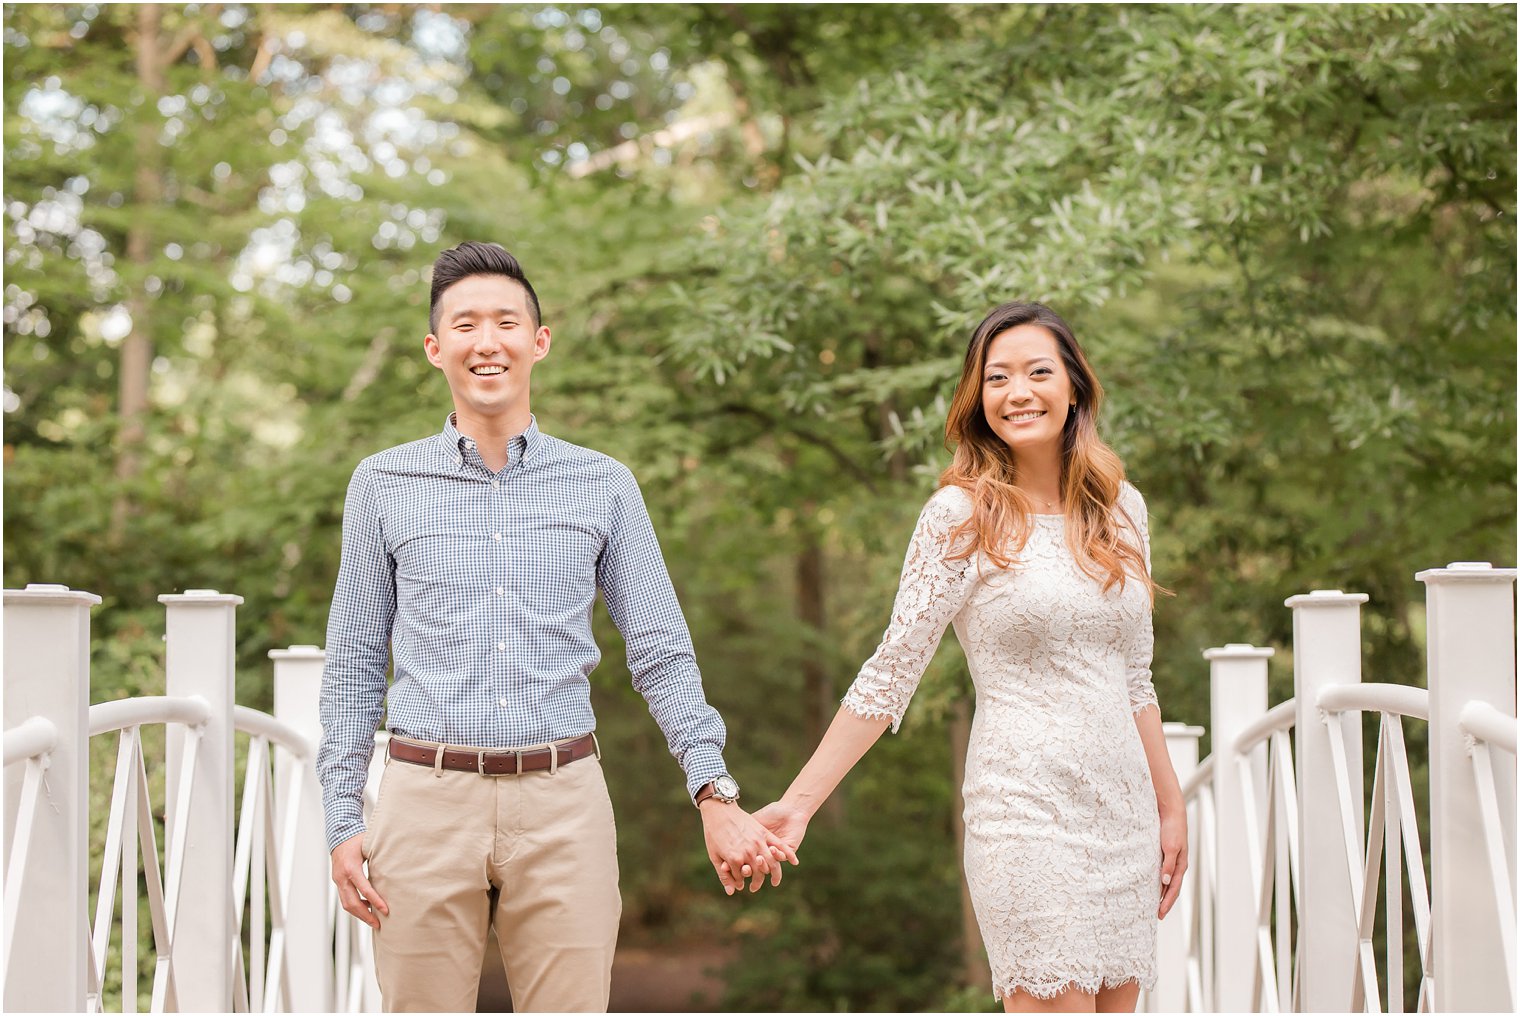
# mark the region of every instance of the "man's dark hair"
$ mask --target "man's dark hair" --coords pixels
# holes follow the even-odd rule
[[[441,297],[448,288],[468,277],[480,275],[502,276],[518,282],[526,292],[535,331],[541,324],[541,311],[536,293],[517,259],[499,244],[474,241],[465,241],[439,255],[434,265],[431,286],[429,326],[431,332],[436,334],[438,327],[438,308]]]

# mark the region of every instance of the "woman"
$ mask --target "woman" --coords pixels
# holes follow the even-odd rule
[[[820,746],[781,800],[756,814],[782,838],[799,845],[811,816],[890,723],[894,732],[947,624],[953,622],[978,692],[965,775],[965,871],[992,970],[994,992],[1008,1011],[1133,1011],[1140,988],[1154,984],[1156,922],[1175,902],[1186,865],[1186,823],[1180,789],[1169,760],[1150,674],[1152,592],[1145,504],[1095,429],[1103,392],[1066,322],[1038,303],[1007,303],[993,311],[973,333],[945,428],[956,453],[918,522],[908,551],[889,629],[848,692]]]

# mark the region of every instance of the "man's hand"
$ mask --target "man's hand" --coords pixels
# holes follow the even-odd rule
[[[750,892],[758,891],[769,874],[773,886],[779,885],[782,877],[782,860],[788,860],[795,865],[799,862],[795,851],[735,804],[708,798],[699,805],[704,825],[704,836],[709,858],[728,895],[732,895],[744,886],[744,877],[751,878]]]
[[[769,831],[772,835],[788,845],[793,852],[800,846],[806,832],[809,817],[804,810],[786,805],[783,801],[778,801],[764,807],[754,813],[752,817]],[[725,862],[718,868],[720,880],[730,874],[730,866]]]
[[[364,834],[360,833],[340,843],[331,853],[332,878],[338,890],[341,904],[346,911],[377,930],[381,924],[375,911],[388,916],[388,906],[369,882],[364,870],[363,841]]]

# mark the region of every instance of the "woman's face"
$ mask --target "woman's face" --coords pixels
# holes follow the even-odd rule
[[[1051,447],[1060,450],[1064,425],[1076,402],[1073,387],[1054,335],[1040,324],[1026,323],[999,332],[989,344],[982,376],[982,404],[986,421],[994,433],[1017,454]]]

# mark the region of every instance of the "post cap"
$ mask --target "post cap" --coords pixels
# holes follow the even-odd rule
[[[83,590],[72,590],[66,584],[30,583],[23,589],[4,589],[4,604],[15,605],[49,603],[66,604],[70,603],[87,606],[97,605],[102,602],[101,597]]]
[[[159,602],[166,605],[238,605],[244,602],[243,597],[233,594],[223,594],[213,589],[188,589],[179,594],[163,594],[158,597]]]
[[[325,650],[316,645],[293,645],[284,649],[273,649],[268,652],[268,657],[275,660],[313,660],[320,661],[325,659]]]
[[[1171,721],[1162,723],[1162,730],[1165,737],[1188,737],[1201,738],[1206,731],[1204,727],[1180,722]]]
[[[1302,607],[1321,607],[1358,605],[1368,602],[1369,596],[1364,593],[1346,593],[1337,589],[1317,589],[1305,594],[1298,594],[1287,598],[1284,602],[1285,606],[1295,609]]]
[[[1231,643],[1221,647],[1205,649],[1202,654],[1204,658],[1211,661],[1219,659],[1264,659],[1272,657],[1275,653],[1275,649],[1268,647],[1258,647],[1244,643]]]
[[[1517,570],[1513,568],[1495,568],[1490,562],[1452,562],[1444,568],[1430,569],[1416,573],[1415,578],[1422,583],[1480,582],[1514,582],[1517,576]]]

